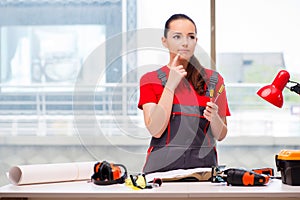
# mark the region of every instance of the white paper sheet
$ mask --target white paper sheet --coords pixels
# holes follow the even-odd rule
[[[16,185],[18,185],[44,183],[61,182],[70,181],[89,180],[94,172],[94,166],[96,162],[73,162],[75,163],[70,163],[48,164],[26,165],[15,166],[10,169],[8,173],[8,177],[11,182]]]

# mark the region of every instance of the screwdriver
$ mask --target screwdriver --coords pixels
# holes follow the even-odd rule
[[[220,95],[223,91],[225,87],[225,86],[226,85],[222,84],[218,91],[216,98],[214,99],[214,103],[215,103]]]

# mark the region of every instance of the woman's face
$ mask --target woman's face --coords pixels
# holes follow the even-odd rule
[[[179,53],[181,58],[184,59],[188,60],[193,56],[195,48],[197,41],[196,32],[194,24],[190,21],[186,19],[179,19],[171,22],[169,26],[169,30],[167,33],[167,37],[162,37],[162,42],[165,47],[169,49],[170,53],[174,55],[173,56]]]

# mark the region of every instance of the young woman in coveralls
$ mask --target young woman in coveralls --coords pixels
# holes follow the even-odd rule
[[[230,115],[222,76],[213,70],[207,69],[202,66],[194,55],[194,51],[197,43],[197,31],[196,26],[192,19],[183,14],[175,14],[166,21],[164,35],[162,38],[162,43],[169,51],[170,60],[168,64],[155,71],[149,72],[142,76],[140,82],[140,98],[138,107],[143,110],[145,124],[152,137],[143,171],[145,173],[159,172],[178,169],[188,169],[200,167],[210,167],[217,164],[216,140],[220,141],[224,139],[227,133],[227,129],[226,116]]]

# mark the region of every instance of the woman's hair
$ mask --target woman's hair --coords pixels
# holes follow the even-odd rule
[[[187,79],[193,86],[196,92],[201,95],[205,94],[206,90],[206,85],[205,83],[206,75],[204,67],[200,64],[199,60],[193,55],[190,59],[186,70],[187,72]],[[164,37],[167,38],[167,34],[169,30],[171,22],[176,20],[183,19],[190,20],[188,21],[192,22],[195,27],[195,33],[197,33],[197,28],[195,23],[191,18],[184,14],[174,14],[166,21],[164,31]]]
[[[166,39],[167,35],[168,30],[169,32],[170,24],[171,22],[176,20],[183,19],[190,20],[188,21],[192,22],[195,27],[195,33],[197,33],[197,30],[196,25],[192,19],[186,15],[184,14],[175,14],[173,15],[166,21],[164,31],[164,36]]]

